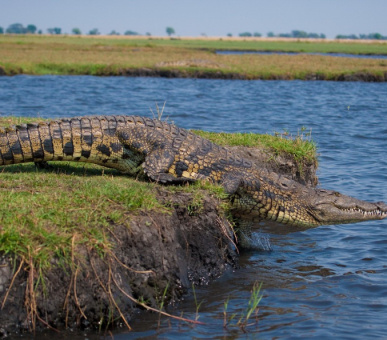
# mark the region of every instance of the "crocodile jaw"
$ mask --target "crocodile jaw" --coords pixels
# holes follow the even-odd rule
[[[364,201],[332,191],[319,189],[314,189],[315,193],[312,197],[308,211],[316,220],[319,225],[352,223],[370,220],[380,220],[387,217],[387,206],[385,203],[381,202],[372,203]]]

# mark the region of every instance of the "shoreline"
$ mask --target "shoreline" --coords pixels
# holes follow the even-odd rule
[[[297,80],[314,81],[318,80],[335,81],[351,81],[374,82],[387,82],[387,71],[383,74],[375,74],[368,72],[360,72],[352,74],[344,73],[336,75],[330,75],[322,73],[308,73],[303,76],[284,74],[251,75],[240,73],[216,71],[194,70],[162,69],[138,68],[140,69],[128,69],[120,70],[117,74],[107,72],[105,75],[102,69],[100,76],[118,76],[141,77],[181,78],[206,79],[244,80]]]
[[[236,80],[284,80],[289,81],[293,80],[314,81],[334,81],[387,82],[387,70],[384,74],[368,72],[345,73],[337,74],[324,74],[323,72],[313,73],[306,73],[301,75],[281,74],[262,74],[255,75],[233,72],[225,72],[221,70],[182,69],[178,68],[124,68],[112,69],[111,65],[101,66],[96,69],[92,67],[88,70],[84,68],[81,72],[75,72],[71,66],[67,72],[61,67],[59,67],[60,71],[52,74],[32,74],[28,72],[24,72],[21,68],[11,69],[9,72],[0,66],[0,77],[23,75],[33,75],[40,76],[44,75],[95,76],[108,77],[106,76],[142,77],[169,78],[213,79]],[[56,66],[52,66],[51,69],[54,70]]]

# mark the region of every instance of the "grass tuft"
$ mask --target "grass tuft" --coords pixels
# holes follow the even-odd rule
[[[219,133],[196,130],[192,131],[201,137],[206,138],[219,145],[226,146],[235,146],[258,147],[268,149],[276,155],[288,154],[293,156],[298,163],[306,161],[314,163],[317,163],[317,149],[316,145],[311,138],[311,133],[306,132],[306,128],[302,128],[297,136],[291,136],[288,132],[280,133],[274,133],[276,135],[248,133]]]
[[[262,287],[262,284],[254,283],[247,306],[244,310],[240,311],[239,316],[237,312],[230,315],[229,316],[227,311],[229,303],[229,298],[224,302],[223,323],[224,328],[228,329],[228,327],[238,327],[245,333],[247,332],[247,328],[254,325],[258,325],[258,316],[259,308],[258,306],[263,296],[261,291]],[[255,322],[250,321],[253,316],[255,317]]]

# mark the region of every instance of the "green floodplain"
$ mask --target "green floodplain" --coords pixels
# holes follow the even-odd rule
[[[0,73],[7,75],[24,74],[42,75],[46,74],[75,75],[134,75],[180,77],[229,78],[246,79],[309,79],[385,81],[387,72],[387,60],[379,59],[350,58],[303,54],[293,55],[256,55],[252,54],[238,55],[224,55],[216,54],[216,50],[280,51],[285,52],[366,54],[387,55],[387,41],[338,41],[314,39],[301,40],[291,39],[245,38],[169,38],[114,36],[78,36],[0,35]]]

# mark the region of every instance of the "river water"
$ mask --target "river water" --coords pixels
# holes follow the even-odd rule
[[[270,55],[276,54],[283,55],[301,55],[299,54],[306,55],[319,55],[333,57],[355,58],[368,59],[387,59],[387,55],[367,54],[359,54],[337,53],[332,52],[328,53],[306,52],[292,52],[270,51],[253,51],[239,50],[241,51],[235,50],[219,50],[215,52],[218,54],[230,55],[231,54],[239,55],[246,54]]]
[[[320,155],[319,177],[320,186],[371,201],[387,201],[387,83],[335,82],[207,80],[182,79],[68,76],[17,76],[13,77],[0,77],[0,115],[37,116],[52,118],[91,114],[131,114],[152,116],[151,109],[156,113],[155,102],[161,107],[166,100],[164,116],[182,127],[215,131],[272,133],[286,131],[295,136],[304,126],[317,144]],[[240,260],[241,268],[227,273],[209,285],[195,288],[197,304],[192,293],[174,307],[170,307],[169,312],[192,318],[197,317],[206,324],[194,326],[163,318],[158,326],[158,315],[143,314],[130,325],[135,329],[131,333],[114,332],[115,339],[150,339],[156,337],[164,339],[201,338],[338,338],[342,339],[387,338],[387,221],[374,221],[356,224],[324,226],[300,232],[263,230],[258,237],[269,239],[271,250],[257,250],[242,254]],[[255,282],[263,284],[263,294],[258,317],[245,331],[231,324],[227,329],[223,327],[224,302],[228,300],[227,316],[246,310],[251,290]],[[199,312],[195,309],[201,301]]]

